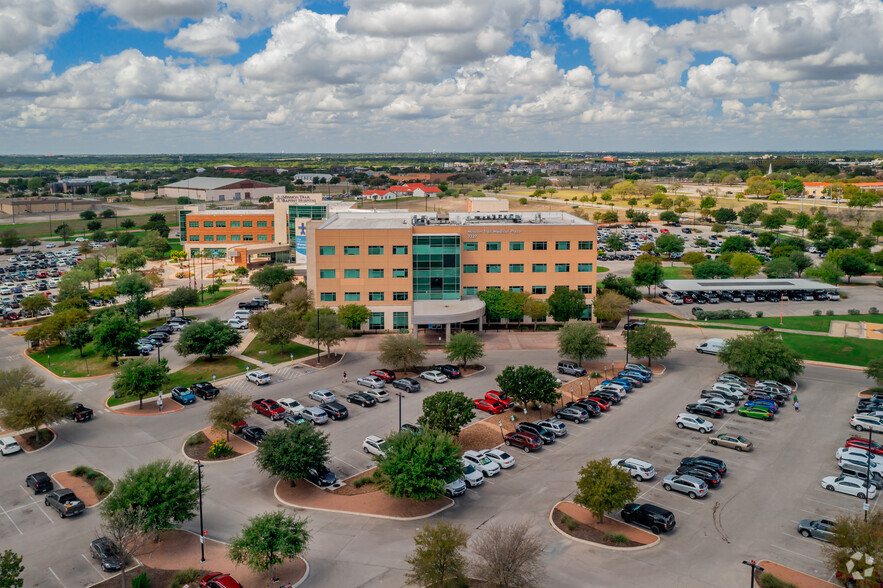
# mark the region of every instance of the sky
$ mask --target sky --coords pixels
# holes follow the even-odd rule
[[[883,0],[459,0],[21,0],[1,0],[0,5],[0,154],[287,152],[648,151],[756,151],[873,150],[883,147]]]

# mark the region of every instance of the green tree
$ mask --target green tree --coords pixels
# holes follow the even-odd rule
[[[789,259],[794,266],[799,278],[801,276],[802,272],[813,265],[812,259],[804,253],[800,251],[792,251],[789,255]]]
[[[478,360],[484,356],[484,344],[478,334],[468,331],[461,331],[452,335],[444,350],[449,361],[465,367],[468,362]]]
[[[64,300],[70,298],[80,297],[85,299],[88,295],[88,292],[83,285],[90,281],[92,276],[87,271],[76,269],[72,269],[63,275],[59,281],[59,299]]]
[[[116,262],[118,267],[127,271],[131,272],[142,268],[146,265],[147,261],[144,251],[140,248],[131,248],[127,249],[124,249],[118,253]]]
[[[6,426],[13,430],[20,430],[33,428],[38,442],[42,435],[41,426],[68,417],[71,409],[71,395],[38,387],[30,387],[12,391],[8,391],[3,394],[0,409],[3,413],[3,420]]]
[[[139,246],[145,254],[155,260],[160,258],[172,248],[168,240],[157,231],[148,231],[139,239]]]
[[[35,295],[28,296],[20,301],[20,305],[22,309],[36,316],[39,312],[39,311],[50,307],[53,305],[46,296],[41,294],[33,294]]]
[[[440,391],[422,399],[423,415],[419,417],[418,421],[422,426],[440,431],[458,437],[461,428],[469,423],[474,417],[474,402],[461,392],[445,391]]]
[[[79,215],[81,219],[86,220],[90,220],[94,219],[98,216],[97,215],[94,211],[90,210],[85,210],[79,213]]]
[[[524,306],[528,298],[528,294],[517,292],[513,292],[495,289],[488,289],[478,293],[478,298],[485,303],[487,315],[491,320],[508,319],[512,320],[521,318],[524,314]]]
[[[136,319],[147,314],[152,311],[152,307],[145,312],[146,307],[143,303],[146,296],[153,288],[150,282],[140,274],[134,273],[121,275],[115,282],[115,286],[119,294],[128,296],[129,300],[126,304],[127,311]]]
[[[234,424],[244,420],[247,415],[252,412],[251,403],[251,397],[246,395],[234,392],[230,392],[219,396],[213,401],[207,417],[212,428],[218,431],[224,431],[228,440]]]
[[[174,309],[180,309],[182,317],[186,307],[196,307],[199,303],[199,294],[196,289],[188,287],[179,287],[167,294],[166,301],[168,307]]]
[[[67,332],[67,340],[69,345],[79,351],[80,357],[83,357],[83,349],[92,339],[92,335],[90,327],[88,323],[84,322],[72,326]]]
[[[137,396],[139,400],[139,409],[143,409],[143,397],[148,396],[155,396],[160,392],[168,381],[169,368],[167,360],[153,361],[146,358],[137,358],[123,361],[120,365],[120,369],[115,376],[112,386],[115,397],[119,398],[124,397]]]
[[[127,315],[115,312],[111,312],[104,315],[95,326],[92,332],[95,349],[104,357],[114,357],[115,362],[118,362],[121,353],[131,350],[136,342],[140,337],[140,331],[136,321]]]
[[[87,230],[92,231],[99,231],[102,227],[102,222],[99,220],[91,220],[86,223]]]
[[[250,284],[262,292],[268,293],[277,285],[291,280],[295,274],[295,270],[286,268],[283,264],[276,263],[265,267],[253,273],[250,278]]]
[[[804,368],[802,360],[799,355],[785,344],[779,334],[773,331],[759,331],[754,333],[727,340],[718,355],[719,362],[728,366],[728,370],[741,375],[759,379],[780,380],[789,380],[802,373]]]
[[[23,367],[0,371],[0,403],[2,400],[3,396],[9,393],[25,390],[43,389],[45,386],[45,380],[32,372],[30,368],[26,367]]]
[[[417,435],[405,430],[389,436],[384,444],[384,456],[378,460],[377,474],[381,490],[393,497],[422,501],[435,499],[444,495],[444,484],[462,476],[462,464],[459,458],[461,448],[452,435],[436,429],[425,429]]]
[[[64,223],[57,226],[54,232],[62,238],[64,246],[67,246],[69,238],[74,234],[73,230],[68,224]]]
[[[365,305],[349,304],[338,307],[337,315],[342,324],[351,330],[355,330],[371,318],[371,312]]]
[[[765,208],[764,204],[756,203],[745,207],[739,211],[738,215],[741,222],[746,225],[750,225],[757,221]]]
[[[875,381],[878,387],[883,385],[883,358],[877,358],[870,361],[864,372],[867,376]]]
[[[728,278],[733,277],[733,269],[726,263],[719,259],[717,260],[708,260],[693,266],[692,271],[694,278],[699,279]]]
[[[594,307],[594,314],[600,321],[617,321],[624,317],[631,305],[631,301],[624,296],[613,291],[602,291],[602,293],[595,298]]]
[[[612,511],[621,509],[626,503],[633,502],[637,496],[638,490],[628,473],[613,465],[609,459],[600,459],[587,462],[580,470],[577,482],[577,491],[573,499],[575,503],[589,510],[602,522],[605,514]]]
[[[530,318],[534,323],[534,328],[536,328],[536,322],[548,316],[550,310],[547,301],[542,300],[529,297],[525,302],[523,309],[524,315]]]
[[[234,278],[239,282],[245,278],[249,276],[249,271],[246,267],[238,266],[233,272]]]
[[[22,588],[25,581],[20,577],[25,568],[21,565],[22,561],[22,557],[16,553],[7,549],[0,556],[0,588]]]
[[[386,335],[379,344],[380,353],[378,358],[382,365],[389,366],[396,370],[403,371],[422,365],[426,358],[427,350],[426,346],[423,342],[408,335]]]
[[[660,284],[663,280],[664,273],[660,264],[651,261],[649,262],[636,262],[632,271],[632,278],[636,286],[646,286],[650,295],[650,287]]]
[[[680,253],[684,251],[684,241],[678,236],[671,234],[663,234],[658,237],[655,244],[656,249],[662,253],[670,257],[674,253]]]
[[[823,551],[828,567],[845,578],[851,578],[851,571],[863,572],[873,562],[874,573],[868,579],[853,580],[849,585],[858,588],[874,588],[879,585],[877,566],[883,554],[883,534],[879,533],[883,522],[883,515],[878,511],[871,511],[866,522],[863,515],[842,515],[836,519],[830,543]],[[857,552],[870,559],[854,559]]]
[[[732,257],[729,264],[733,269],[733,272],[736,277],[741,277],[746,278],[755,275],[761,268],[761,262],[754,256],[750,254],[741,252],[736,252]]]
[[[733,251],[734,252],[747,252],[752,248],[753,244],[750,238],[740,236],[732,236],[727,238],[721,246],[721,252]]]
[[[548,370],[530,365],[522,365],[518,367],[507,366],[495,379],[502,392],[520,404],[525,407],[531,402],[535,403],[552,405],[562,396],[558,391],[559,385],[556,376]]]
[[[280,302],[299,317],[303,317],[312,310],[314,309],[314,304],[313,293],[302,284],[295,284],[295,286],[283,294]]]
[[[612,291],[621,294],[633,302],[641,301],[642,297],[631,278],[622,278],[609,273],[600,284],[600,288],[602,292],[607,291]]]
[[[304,323],[296,314],[287,308],[281,308],[252,314],[249,318],[249,326],[267,343],[280,346],[280,351],[284,351],[284,346],[303,331]]]
[[[663,359],[677,346],[670,334],[664,327],[656,325],[648,325],[631,331],[627,340],[628,351],[632,356],[648,358],[648,365],[652,365],[652,360],[657,359]]]
[[[275,577],[273,569],[288,560],[299,557],[306,549],[311,537],[307,527],[308,519],[294,516],[284,511],[274,511],[250,518],[248,523],[239,534],[231,538],[228,550],[229,556],[234,563],[246,565],[250,569],[256,572],[269,572],[271,583]]]
[[[116,214],[114,210],[109,208],[101,212],[101,216],[106,219],[112,218],[116,216]]]
[[[128,509],[143,510],[141,532],[156,534],[176,528],[196,516],[199,499],[197,468],[189,462],[166,460],[154,461],[133,469],[129,469],[116,483],[114,490],[103,502],[101,507],[102,517],[111,517]],[[208,490],[207,484],[203,483],[203,494]]]
[[[871,223],[869,232],[871,236],[875,237],[875,242],[879,241],[879,237],[883,236],[883,219],[877,219]]]
[[[175,350],[182,355],[207,355],[210,360],[216,355],[225,355],[229,348],[237,346],[242,342],[242,337],[239,332],[214,317],[205,321],[193,322],[182,330],[177,341],[174,346]]]
[[[871,266],[865,258],[851,251],[839,257],[838,263],[840,268],[847,277],[848,284],[851,281],[851,277],[864,275],[870,271]]]
[[[624,241],[620,235],[616,234],[612,234],[607,240],[604,245],[604,249],[613,252],[624,250],[626,246]]]
[[[829,231],[828,227],[824,224],[820,223],[813,223],[809,228],[807,235],[810,240],[816,241],[827,237]]]
[[[686,264],[690,266],[694,266],[701,263],[705,262],[707,259],[704,254],[698,251],[692,251],[684,254],[684,255],[681,261]]]
[[[784,257],[776,257],[764,264],[762,272],[770,278],[793,278],[796,274],[796,268],[790,258]]]
[[[311,425],[303,423],[289,427],[271,429],[258,446],[255,459],[258,468],[273,476],[289,482],[294,486],[296,480],[304,479],[311,469],[324,465],[329,456],[330,446],[328,435]]]
[[[667,224],[671,224],[679,222],[679,217],[678,213],[671,211],[666,211],[661,213],[659,218],[663,222]]]
[[[421,586],[437,586],[444,588],[451,583],[461,582],[465,576],[466,560],[464,551],[467,547],[469,535],[461,525],[440,521],[433,524],[426,524],[414,537],[415,549],[406,560],[410,567],[405,577],[409,584]]]
[[[733,209],[729,208],[718,208],[714,213],[714,218],[717,223],[724,224],[736,221],[738,217],[736,213]]]
[[[858,213],[855,225],[860,227],[864,209],[867,207],[872,207],[880,203],[880,196],[875,192],[869,192],[860,191],[849,198],[848,203],[849,208],[858,208]]]
[[[168,237],[170,230],[166,222],[165,215],[162,213],[154,213],[149,218],[148,222],[141,227],[146,231],[156,231],[164,238]]]
[[[812,224],[812,219],[809,214],[804,212],[800,212],[795,216],[794,221],[794,226],[801,231],[801,235],[805,234],[805,230],[809,228]]]
[[[328,354],[331,355],[330,348],[346,338],[350,333],[348,329],[343,325],[337,315],[332,311],[328,309],[319,309],[317,321],[317,310],[305,316],[303,336],[310,341],[315,341],[318,347],[325,346]]]
[[[575,360],[580,364],[587,359],[599,359],[605,357],[607,352],[605,338],[601,335],[597,326],[587,322],[569,322],[560,329],[557,336],[559,355]]]
[[[553,293],[549,297],[547,301],[549,305],[551,315],[556,322],[565,322],[572,319],[578,319],[582,317],[586,311],[586,306],[585,294],[575,289],[571,290],[565,286],[556,286]]]
[[[837,263],[829,259],[824,259],[820,265],[809,268],[805,271],[806,277],[815,277],[826,283],[837,285],[844,274]]]
[[[135,221],[130,218],[126,218],[121,221],[120,226],[124,229],[130,229],[135,227]]]
[[[14,229],[5,229],[0,235],[0,246],[7,248],[17,247],[21,241],[17,233]]]

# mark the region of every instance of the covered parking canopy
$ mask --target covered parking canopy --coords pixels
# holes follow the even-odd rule
[[[800,279],[710,279],[706,280],[665,280],[662,287],[673,291],[700,292],[735,291],[815,291],[822,290],[828,292],[835,292],[838,287],[812,280]]]

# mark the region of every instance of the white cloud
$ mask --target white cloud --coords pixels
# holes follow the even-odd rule
[[[753,80],[754,73],[750,67],[746,67],[742,64],[736,65],[729,57],[718,57],[710,64],[693,67],[688,72],[687,88],[699,96],[725,99],[752,98],[767,95],[771,89],[769,82]]]
[[[178,51],[205,56],[219,56],[233,54],[239,52],[239,44],[236,39],[245,35],[237,21],[227,14],[223,14],[204,19],[179,30],[175,38],[165,40],[165,45]]]
[[[146,30],[164,30],[176,26],[182,19],[199,19],[210,15],[217,10],[217,0],[93,0],[95,4],[102,7],[109,13],[119,18],[125,23],[136,28]]]
[[[77,15],[85,3],[81,0],[3,0],[0,4],[0,53],[15,54],[25,50],[44,46],[72,27]]]

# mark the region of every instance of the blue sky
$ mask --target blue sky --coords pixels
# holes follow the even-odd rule
[[[883,4],[878,0],[627,0],[612,3],[589,0],[345,0],[151,0],[9,0],[0,6],[0,148],[5,152],[419,151],[512,150],[759,150],[876,149],[879,145],[883,91]]]

